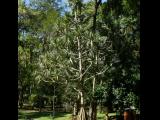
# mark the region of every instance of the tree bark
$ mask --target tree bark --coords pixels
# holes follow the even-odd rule
[[[53,103],[53,118],[55,115],[55,87],[54,85],[54,90]]]
[[[21,110],[23,106],[23,90],[20,90],[19,100],[19,104]]]
[[[93,91],[92,89],[93,95],[93,100],[91,104],[92,104],[92,109],[91,120],[96,120],[97,118],[97,102],[96,98],[94,98],[95,89],[96,81],[97,79],[98,81],[98,76],[96,75],[96,71],[95,72],[95,76],[93,80]],[[96,50],[95,60],[96,62],[96,70],[99,70],[98,69],[98,50]]]
[[[89,110],[88,119],[88,120],[92,120],[92,102],[90,102]]]
[[[73,110],[73,116],[76,116],[76,103],[74,103]]]
[[[97,101],[95,99],[93,102],[93,106],[92,107],[93,111],[92,116],[93,114],[93,119],[91,120],[96,120],[97,118]]]
[[[82,74],[82,57],[81,48],[81,44],[79,38],[77,37],[78,44],[78,48],[79,62],[79,78],[80,76],[79,83],[80,83],[79,86],[80,84],[79,88],[80,102],[80,109],[78,113],[78,120],[86,120],[85,112],[84,107],[84,102],[83,89],[82,91],[83,87]]]
[[[95,100],[93,96],[91,103],[90,101],[89,114],[89,120],[96,120],[97,116],[97,103],[96,98]],[[93,83],[92,90],[93,94],[94,94],[95,88],[96,77],[95,79],[94,77],[93,81],[92,85]]]
[[[88,116],[89,120],[96,120],[97,118],[97,102],[98,101],[94,100],[90,103],[89,114],[89,118]]]
[[[94,9],[93,22],[93,32],[97,31],[96,30],[96,20],[97,12],[98,8],[101,3],[101,0],[97,1],[98,0],[95,0],[95,9],[94,7],[95,11]]]
[[[73,108],[73,113],[72,120],[76,120],[76,103],[75,101]]]
[[[89,113],[89,120],[96,120],[97,118],[97,100],[95,100],[94,97],[90,104]],[[97,1],[98,0],[95,0],[95,5],[93,19],[93,32],[95,35],[96,29],[96,21],[97,11],[99,6],[101,2],[101,0]],[[94,96],[94,94],[96,81],[98,79],[95,71],[95,76],[93,80],[92,92]],[[98,69],[98,50],[96,53],[96,63]],[[91,41],[91,48],[93,44],[93,41]]]
[[[82,78],[82,55],[81,46],[80,35],[77,35],[76,38],[78,45],[77,43],[78,47],[78,55],[79,69],[79,77],[78,86],[78,90],[79,94],[78,92],[80,99],[80,109],[77,109],[78,113],[77,120],[86,120],[86,115],[84,107],[84,95],[83,86],[83,82],[84,82]],[[81,15],[81,6],[78,8],[77,6],[75,12],[74,11],[75,14],[75,18],[74,18],[77,24],[79,21],[77,17],[77,14],[79,10]]]
[[[84,100],[83,93],[84,92],[80,91],[80,109],[78,115],[78,119],[76,120],[86,120],[87,118],[85,117],[87,117],[85,112],[84,105]]]

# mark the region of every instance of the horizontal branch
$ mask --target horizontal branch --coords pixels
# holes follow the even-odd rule
[[[74,70],[78,72],[79,72],[79,70],[72,67],[70,69]]]

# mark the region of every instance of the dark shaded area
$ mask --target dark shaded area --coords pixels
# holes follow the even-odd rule
[[[104,119],[104,116],[101,116],[97,117],[97,120],[102,119]]]
[[[26,113],[18,112],[18,119],[22,119],[27,118],[28,119],[33,118],[31,119],[37,118],[50,116],[54,113],[52,112],[32,112]],[[68,114],[70,113],[55,113],[55,114],[54,118],[63,117]]]
[[[22,113],[21,112],[17,114],[20,114],[18,115],[18,119],[27,118],[36,118],[48,116],[53,113],[51,112],[36,112]],[[20,115],[20,116],[19,117],[19,115]]]

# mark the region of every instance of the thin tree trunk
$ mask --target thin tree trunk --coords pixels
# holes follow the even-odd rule
[[[101,97],[100,102],[100,111],[102,114],[103,108],[103,99]],[[100,81],[100,85],[102,85],[102,78]]]
[[[97,102],[98,101],[94,100],[90,103],[89,114],[89,120],[96,120],[97,118]]]
[[[76,114],[77,116],[80,108],[80,96],[78,92],[78,94],[76,104]]]
[[[92,120],[92,102],[90,102],[89,110],[88,119],[88,120]]]
[[[89,120],[96,120],[97,116],[97,100],[93,98],[91,102],[90,101],[89,114]],[[94,77],[93,82],[92,91],[94,95],[95,87],[96,77],[95,79]]]
[[[102,99],[100,101],[100,112],[102,113],[103,110]]]
[[[76,103],[74,103],[73,112],[73,116],[76,116]]]
[[[94,97],[93,99],[92,106],[92,120],[96,120],[97,118],[97,101]],[[98,76],[96,75],[96,71],[95,74],[95,78],[93,80],[93,93],[94,95],[95,91],[96,80],[98,80]],[[97,69],[95,70],[98,70],[98,51],[97,49],[96,56],[96,60],[95,58],[96,62],[96,65]]]
[[[80,109],[78,115],[78,120],[86,120],[86,115],[84,107],[84,100],[83,93],[84,92],[80,91]]]
[[[78,56],[79,60],[78,58],[79,62],[79,79],[78,83],[79,87],[78,85],[78,90],[79,94],[78,92],[80,99],[80,108],[81,109],[77,108],[78,112],[77,120],[86,120],[86,116],[84,106],[84,95],[83,86],[82,71],[82,55],[81,46],[81,42],[79,38],[81,36],[76,36],[76,39],[78,43]],[[76,10],[74,12],[75,16],[74,20],[75,18],[76,23],[79,21],[77,17],[78,12],[78,10],[81,15],[81,5],[80,7],[76,7]]]
[[[97,101],[95,99],[93,102],[93,106],[92,107],[93,111],[92,116],[93,114],[93,119],[91,120],[96,120],[97,118]]]
[[[81,45],[78,35],[77,38],[78,44],[78,48],[79,62],[79,77],[80,77],[79,81],[80,85],[79,83],[80,87],[79,85],[80,90],[79,88],[80,93],[79,91],[80,97],[80,109],[78,113],[78,120],[86,120],[85,112],[84,107],[84,102],[83,89],[82,91],[83,87],[82,74],[82,56],[81,49]]]
[[[23,90],[21,90],[20,93],[19,100],[19,104],[21,110],[23,106]]]
[[[95,0],[95,5],[93,19],[93,31],[95,34],[96,28],[96,20],[97,12],[98,8],[101,3],[101,0],[97,1],[98,0]]]
[[[93,18],[93,32],[95,32],[96,28],[96,22],[97,10],[97,3],[95,6],[95,12]],[[96,4],[97,2],[97,0],[96,0]]]
[[[78,48],[79,60],[79,77],[80,75],[79,84],[80,82],[79,86],[80,84],[79,88],[80,87],[79,91],[80,97],[80,109],[78,113],[78,120],[86,120],[85,112],[84,107],[84,98],[82,89],[83,85],[82,87],[83,83],[82,85],[83,81],[82,80],[82,57],[81,48],[81,44],[79,38],[77,37],[78,44]]]
[[[89,113],[89,120],[96,120],[97,116],[97,102],[93,97],[93,99],[90,104]],[[99,5],[101,2],[101,0],[97,1],[98,0],[95,0],[95,8],[93,18],[93,31],[95,35],[96,30],[96,20],[97,12]],[[92,88],[92,92],[94,95],[96,81],[97,79],[96,73],[95,71],[95,76],[92,83],[93,84]],[[98,52],[96,52],[96,64],[98,68]],[[93,45],[93,41],[91,41],[91,49]],[[95,37],[97,36],[93,36]]]
[[[55,115],[55,87],[54,85],[54,90],[53,103],[53,118]]]

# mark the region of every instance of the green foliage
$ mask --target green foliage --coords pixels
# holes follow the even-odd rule
[[[125,104],[128,106],[135,106],[138,110],[139,108],[139,100],[138,96],[137,96],[132,92],[128,93],[128,94],[125,98],[125,102],[126,100]]]
[[[103,87],[105,86],[100,85],[96,86],[95,93],[94,92],[94,97],[97,99],[102,99],[104,97],[105,89],[107,88]]]
[[[30,105],[33,105],[36,97],[38,95],[34,94],[31,94],[28,99]]]

